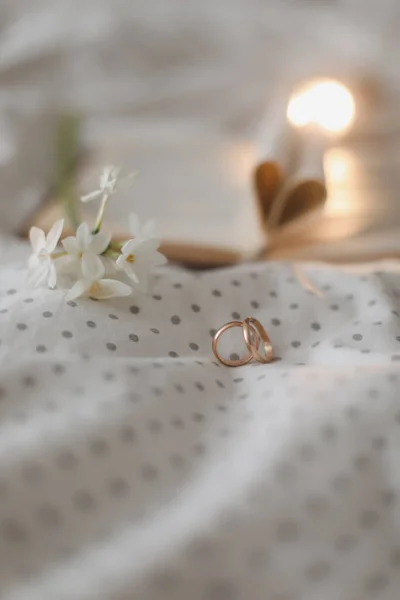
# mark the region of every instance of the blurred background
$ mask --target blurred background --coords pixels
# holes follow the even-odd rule
[[[186,169],[184,148],[191,148],[194,140],[201,138],[203,151],[191,156],[190,169],[197,182],[204,182],[200,193],[211,198],[215,192],[211,178],[207,178],[211,153],[204,151],[222,140],[252,139],[270,105],[279,96],[285,112],[294,85],[316,77],[330,77],[344,82],[354,95],[356,112],[352,129],[345,138],[330,140],[333,151],[324,157],[329,193],[325,213],[341,220],[333,226],[335,237],[341,227],[346,236],[355,232],[390,233],[393,243],[380,254],[400,252],[397,233],[400,228],[400,210],[398,202],[400,127],[400,72],[397,59],[399,53],[400,7],[398,0],[248,0],[204,0],[197,2],[166,0],[145,3],[138,0],[1,0],[0,15],[0,230],[17,232],[47,196],[54,176],[54,137],[60,114],[73,114],[80,117],[79,145],[87,153],[98,151],[114,163],[113,148],[120,137],[134,140],[128,166],[139,164],[144,187],[141,193],[167,205]],[[168,181],[175,182],[167,193],[166,177],[157,177],[168,154]],[[188,196],[185,205],[199,201]],[[286,254],[277,250],[276,257]]]

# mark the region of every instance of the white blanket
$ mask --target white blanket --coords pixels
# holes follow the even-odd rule
[[[151,296],[104,302],[84,300],[66,305],[63,291],[29,290],[25,284],[26,247],[8,246],[2,249],[0,288],[0,584],[2,600],[188,600],[334,600],[397,599],[400,582],[399,433],[400,277],[375,264],[361,273],[319,268],[306,270],[324,297],[312,296],[301,287],[288,265],[261,264],[196,274],[168,266],[158,272]],[[253,364],[235,370],[218,366],[211,352],[211,333],[228,320],[256,316],[270,333],[277,359],[272,365]],[[241,335],[224,338],[223,352],[240,353],[245,350]]]

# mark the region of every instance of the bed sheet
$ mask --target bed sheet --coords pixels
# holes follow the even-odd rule
[[[400,476],[398,464],[400,445],[399,363],[400,359],[400,277],[382,264],[352,269],[303,267],[323,296],[312,295],[300,285],[290,265],[267,263],[196,273],[170,266],[157,271],[151,295],[104,302],[85,300],[66,303],[62,291],[30,290],[25,285],[27,247],[3,239],[0,248],[0,598],[6,600],[168,600],[321,600],[397,600],[400,583]],[[235,370],[218,366],[210,350],[213,331],[228,320],[256,316],[270,333],[277,358],[271,365],[252,364]],[[241,340],[232,336],[224,350],[240,353]]]

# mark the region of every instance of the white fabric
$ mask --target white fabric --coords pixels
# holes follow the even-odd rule
[[[195,274],[171,267],[159,269],[151,296],[103,302],[84,300],[67,305],[62,291],[28,290],[25,284],[26,247],[3,246],[0,287],[0,579],[2,600],[152,600],[161,599],[188,600],[350,600],[397,600],[400,581],[400,520],[399,495],[400,409],[398,401],[400,346],[400,276],[377,265],[352,272],[325,268],[308,268],[307,273],[324,297],[312,296],[299,285],[289,265],[260,264]],[[255,364],[235,369],[219,367],[211,354],[211,333],[228,320],[256,316],[269,331],[278,360],[270,365]],[[221,351],[241,353],[245,346],[238,333],[222,339]]]

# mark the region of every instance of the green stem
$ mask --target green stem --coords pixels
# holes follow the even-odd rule
[[[104,194],[102,198],[101,203],[94,228],[92,232],[93,234],[97,234],[100,230],[104,216],[106,207],[110,196],[108,194]]]
[[[61,251],[59,252],[53,253],[51,254],[51,258],[55,259],[60,258],[67,255],[68,253],[65,251]]]
[[[62,205],[67,218],[73,228],[76,230],[80,222],[80,220],[77,209],[77,202],[76,193],[74,187],[74,168],[78,153],[79,137],[79,119],[74,115],[65,114],[60,117],[57,126],[55,144],[55,160],[54,189],[55,197],[58,198]]]

